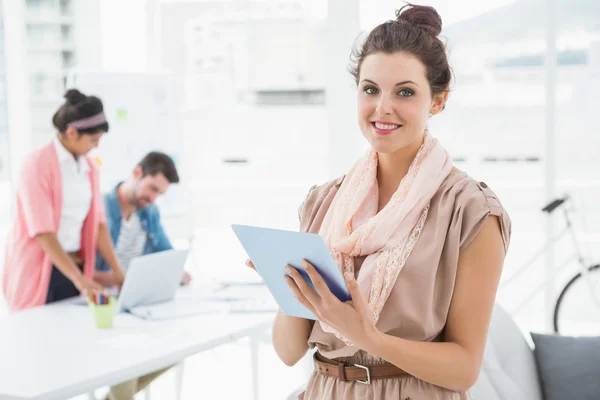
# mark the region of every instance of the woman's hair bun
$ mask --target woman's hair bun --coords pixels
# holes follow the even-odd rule
[[[414,5],[409,3],[403,6],[403,7],[396,11],[396,21],[405,21],[416,27],[424,30],[436,37],[441,33],[442,27],[442,19],[436,9],[430,6]]]
[[[79,91],[76,89],[70,89],[65,93],[64,97],[67,101],[68,103],[72,105],[76,105],[86,100],[87,96],[83,94]]]

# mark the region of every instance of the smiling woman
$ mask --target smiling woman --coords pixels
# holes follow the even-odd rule
[[[311,347],[316,347],[314,372],[301,399],[469,399],[468,391],[478,377],[496,291],[510,237],[510,220],[493,192],[454,167],[449,154],[427,129],[427,119],[442,111],[447,100],[451,76],[444,45],[438,37],[442,26],[441,18],[433,7],[407,5],[398,11],[396,20],[386,22],[373,29],[356,53],[351,71],[357,82],[358,124],[371,149],[344,176],[312,189],[300,209],[300,230],[322,235],[345,278],[353,300],[342,304],[329,290],[315,268],[307,264],[305,268],[314,284],[315,290],[291,267],[287,281],[298,300],[318,317],[317,323],[277,313],[273,329],[273,344],[278,355],[287,365],[295,365]]]

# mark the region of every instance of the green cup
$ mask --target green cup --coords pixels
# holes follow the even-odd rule
[[[97,305],[91,301],[87,301],[93,313],[96,328],[103,329],[111,329],[113,326],[113,322],[116,306],[116,301],[114,297],[110,297],[108,304],[101,305]]]

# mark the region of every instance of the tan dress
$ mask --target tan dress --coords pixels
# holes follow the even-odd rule
[[[442,341],[454,287],[460,251],[466,247],[478,233],[488,215],[494,215],[500,218],[503,241],[507,249],[510,237],[510,220],[494,193],[483,183],[479,183],[460,171],[452,174],[446,179],[433,198],[423,232],[399,276],[393,290],[382,311],[377,327],[381,332],[413,341]],[[354,382],[345,382],[313,372],[305,391],[299,398],[305,400],[320,400],[324,399],[343,400],[361,399],[388,400],[461,400],[470,398],[467,392],[450,391],[411,376],[374,380],[369,386]],[[324,185],[312,188],[300,209],[300,231],[318,233],[326,213],[343,179],[339,178]],[[347,346],[333,335],[323,331],[317,322],[309,338],[311,348],[316,346],[319,352],[327,358],[365,365],[375,365],[387,362],[361,350]],[[355,271],[359,271],[363,259],[355,259]]]

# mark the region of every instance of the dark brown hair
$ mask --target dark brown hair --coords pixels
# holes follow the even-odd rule
[[[93,116],[103,111],[103,105],[101,100],[95,96],[87,96],[76,89],[70,89],[63,95],[66,100],[56,112],[52,119],[53,124],[59,132],[64,133],[67,129],[67,125],[71,122]],[[109,124],[106,122],[99,124],[99,125],[77,130],[81,134],[95,134],[101,132],[108,132],[109,128]]]
[[[162,173],[169,183],[179,183],[179,178],[177,170],[172,159],[167,154],[160,152],[150,152],[137,164],[142,170],[142,176],[146,176],[149,175],[154,176],[160,173]]]
[[[405,52],[412,54],[422,62],[426,69],[427,79],[431,88],[432,95],[436,95],[449,90],[452,73],[447,59],[445,45],[438,37],[442,29],[442,19],[434,7],[407,4],[396,11],[396,20],[387,21],[374,28],[367,37],[363,44],[353,52],[350,71],[358,85],[361,65],[368,55],[379,52],[390,54]]]

